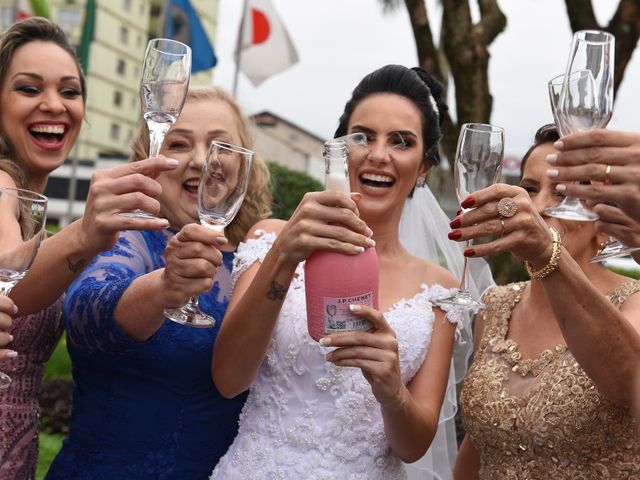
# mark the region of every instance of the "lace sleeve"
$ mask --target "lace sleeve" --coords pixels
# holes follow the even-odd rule
[[[124,292],[135,278],[154,269],[153,262],[143,236],[137,232],[122,232],[114,248],[99,255],[72,284],[68,289],[64,304],[64,314],[68,340],[78,353],[96,358],[102,356],[111,358],[129,353],[139,344],[122,332],[115,322],[114,311]]]
[[[262,262],[276,239],[276,233],[268,233],[263,230],[256,230],[257,238],[250,239],[242,243],[238,246],[237,253],[234,259],[233,264],[232,281],[233,287],[242,274],[252,265],[256,262]]]
[[[443,304],[438,307],[446,313],[445,319],[451,323],[456,324],[456,340],[460,342],[465,342],[466,340],[460,334],[466,326],[466,323],[470,322],[469,317],[464,308],[454,305],[447,305]],[[456,288],[450,289],[445,288],[440,285],[434,284],[429,290],[429,299],[431,303],[435,304],[435,302],[441,299],[449,297],[455,294],[457,290]]]

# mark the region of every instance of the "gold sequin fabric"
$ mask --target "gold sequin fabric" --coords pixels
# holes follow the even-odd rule
[[[601,394],[565,345],[556,345],[543,352],[535,359],[522,359],[516,342],[506,339],[511,313],[527,284],[518,283],[492,289],[485,295],[484,302],[487,306],[483,313],[485,328],[474,362],[467,375],[461,395],[464,428],[481,456],[480,480],[547,480],[640,479],[640,445],[635,424],[628,409],[616,406]],[[633,293],[640,290],[640,281],[630,281],[613,291],[608,298],[617,309]]]

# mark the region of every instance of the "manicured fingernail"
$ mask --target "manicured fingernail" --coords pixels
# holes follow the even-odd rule
[[[557,154],[551,154],[546,157],[546,162],[547,162],[551,164],[556,164],[557,162]]]
[[[567,189],[566,185],[562,184],[558,184],[557,186],[556,184],[555,190],[560,193],[565,193]]]
[[[228,239],[226,237],[222,236],[218,236],[217,238],[216,236],[215,242],[216,244],[221,246],[226,244],[228,243]]]
[[[11,349],[11,351],[7,351],[5,355],[8,358],[14,358],[18,356],[18,353],[16,351],[12,351]]]
[[[448,238],[451,240],[456,240],[461,238],[462,234],[460,230],[455,230],[448,233]]]
[[[466,257],[471,257],[475,256],[475,250],[472,248],[468,248],[464,250],[463,255]]]
[[[169,226],[169,221],[166,219],[158,219],[157,221],[157,225],[162,228],[165,228]]]
[[[357,201],[361,199],[362,198],[362,194],[358,192],[351,192],[350,195],[352,199],[352,200]]]
[[[365,242],[368,247],[375,247],[376,243],[375,240],[374,240],[370,238],[366,238]]]
[[[15,339],[14,338],[10,333],[8,336],[9,342],[11,342]]]
[[[461,226],[461,219],[459,218],[457,218],[450,222],[450,227],[453,229],[460,228]]]
[[[553,145],[556,150],[562,150],[564,149],[564,145],[563,141],[559,140],[558,139]]]
[[[354,313],[357,313],[361,311],[362,309],[360,305],[354,304],[350,304],[349,306],[349,310]]]
[[[323,346],[327,346],[331,345],[331,338],[329,337],[324,337],[319,340],[319,344]]]
[[[461,209],[456,212],[456,216],[458,216],[464,211]]]
[[[365,248],[361,246],[356,246],[355,249],[357,253],[363,253],[365,250]]]
[[[371,237],[373,235],[373,231],[368,227],[366,227],[366,229],[365,233],[367,237]]]
[[[559,174],[559,170],[557,169],[550,169],[546,170],[546,175],[551,178],[557,177]]]
[[[462,202],[461,203],[461,207],[464,208],[469,208],[475,205],[475,199],[471,196],[469,197],[468,197]]]
[[[13,309],[13,311],[14,315],[18,313],[19,310],[17,305],[14,304]]]
[[[170,167],[176,167],[179,165],[179,161],[175,159],[168,158],[166,161],[166,165]]]

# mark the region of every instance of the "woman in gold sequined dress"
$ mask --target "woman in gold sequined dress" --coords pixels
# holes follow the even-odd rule
[[[454,474],[456,480],[467,479],[640,479],[640,446],[629,410],[633,371],[640,357],[640,295],[634,295],[640,288],[640,283],[616,274],[589,260],[605,239],[593,223],[569,221],[543,216],[543,209],[562,200],[555,192],[555,182],[547,175],[547,157],[556,153],[553,144],[559,137],[554,127],[546,125],[536,133],[535,143],[523,159],[520,187],[498,184],[475,193],[463,202],[464,207],[475,207],[452,221],[453,237],[461,241],[491,235],[499,238],[485,245],[476,245],[464,253],[469,256],[485,256],[507,251],[526,262],[532,281],[494,288],[483,296],[487,308],[476,317],[476,347],[475,360],[467,375],[461,397],[466,436],[461,447]]]

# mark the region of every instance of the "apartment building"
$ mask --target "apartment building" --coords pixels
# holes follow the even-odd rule
[[[82,214],[91,173],[95,168],[107,166],[113,161],[124,161],[128,158],[130,142],[136,131],[141,114],[138,87],[142,64],[148,39],[158,36],[165,0],[96,0],[96,8],[94,38],[90,48],[88,67],[86,72],[88,91],[85,122],[78,141],[68,161],[51,175],[46,193],[51,199],[49,218],[64,225]],[[50,18],[61,26],[73,44],[79,47],[87,0],[49,0]],[[211,41],[215,40],[215,28],[217,20],[218,0],[191,0]],[[0,0],[0,32],[13,23],[15,0]],[[212,70],[194,74],[192,84],[210,84],[212,80]]]

